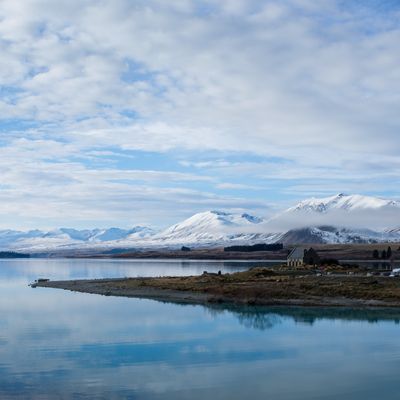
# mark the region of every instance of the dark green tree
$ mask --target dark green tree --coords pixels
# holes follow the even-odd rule
[[[372,256],[374,259],[378,259],[379,257],[379,251],[376,249],[375,249],[372,254]]]
[[[385,250],[382,250],[381,254],[381,258],[384,259],[388,258],[387,257],[387,254]]]
[[[390,259],[392,255],[392,250],[390,246],[389,246],[387,250],[387,254],[386,254],[388,259]]]

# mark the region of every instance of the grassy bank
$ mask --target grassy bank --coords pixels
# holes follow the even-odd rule
[[[58,288],[80,292],[117,296],[151,298],[159,300],[198,303],[223,302],[256,305],[294,305],[317,306],[379,306],[400,307],[400,279],[380,276],[373,276],[357,269],[351,271],[338,267],[327,267],[322,274],[312,268],[294,270],[282,266],[274,268],[253,268],[247,271],[228,274],[216,274],[206,273],[200,276],[178,277],[136,278],[58,281],[52,281],[37,283],[38,287]]]

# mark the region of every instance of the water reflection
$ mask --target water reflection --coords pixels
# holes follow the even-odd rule
[[[254,306],[227,304],[217,304],[211,303],[203,306],[211,316],[216,317],[228,313],[238,319],[238,321],[246,327],[262,330],[271,329],[276,325],[282,323],[283,319],[290,319],[295,323],[313,326],[316,322],[324,320],[336,320],[354,322],[366,322],[372,324],[377,324],[381,322],[391,322],[395,324],[400,324],[400,309],[394,308],[354,308],[332,307],[312,307]],[[187,304],[179,303],[174,303],[184,307]]]
[[[245,270],[254,266],[273,266],[278,262],[247,261],[189,260],[110,260],[76,259],[0,259],[0,280],[10,280],[15,278],[27,280],[33,280],[39,277],[46,277],[59,280],[66,279],[73,279],[119,277],[159,276],[172,275],[176,276],[193,275],[201,275],[205,269],[210,272],[216,272],[220,270],[224,273],[230,273]]]
[[[216,304],[204,306],[182,305],[146,300],[90,295],[43,288],[33,289],[27,287],[25,283],[42,272],[51,277],[112,276],[135,273],[132,265],[67,262],[52,261],[45,265],[19,261],[19,264],[0,264],[0,398],[43,399],[61,398],[140,399],[220,399],[267,398],[288,400],[299,399],[397,399],[400,361],[399,326],[400,314],[397,310],[323,309],[236,306]],[[154,272],[170,274],[183,268],[180,264],[170,264],[169,268],[161,264],[152,266]]]

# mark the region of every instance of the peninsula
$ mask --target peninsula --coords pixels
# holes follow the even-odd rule
[[[143,298],[183,303],[203,304],[208,303],[230,303],[254,305],[330,306],[361,307],[400,307],[400,279],[383,276],[377,272],[373,273],[360,270],[355,267],[351,270],[338,266],[327,268],[320,272],[312,267],[304,267],[300,269],[290,269],[285,266],[270,268],[255,267],[247,271],[227,274],[205,272],[199,276],[142,278],[127,278],[55,281],[40,280],[31,285],[35,287],[57,288],[79,292],[98,294],[109,296],[117,296]]]

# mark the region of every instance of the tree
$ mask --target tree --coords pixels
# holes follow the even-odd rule
[[[374,259],[378,259],[379,257],[379,251],[376,249],[374,250],[372,255]]]
[[[390,259],[392,255],[392,250],[390,246],[389,246],[387,250],[387,254],[386,254],[388,259]]]
[[[387,254],[385,250],[384,249],[381,253],[381,257],[382,259],[386,259],[387,258]]]

